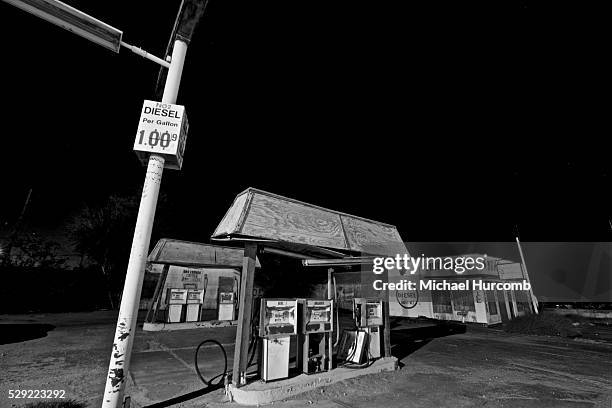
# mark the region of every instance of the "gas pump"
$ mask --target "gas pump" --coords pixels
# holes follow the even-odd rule
[[[201,311],[202,307],[204,298],[204,290],[189,289],[187,293],[187,302],[186,321],[189,322],[200,321]]]
[[[231,321],[236,319],[236,312],[237,298],[236,294],[237,286],[237,280],[236,278],[221,276],[219,279],[219,283],[217,293],[217,306],[218,320],[223,321]]]
[[[235,307],[235,303],[234,292],[219,292],[218,299],[218,320],[235,320],[235,313],[234,315]]]
[[[368,359],[373,359],[381,357],[381,329],[383,325],[383,308],[382,301],[363,298],[354,298],[353,307],[353,315],[357,328],[367,333],[368,342],[367,355]]]
[[[300,302],[301,315],[300,333],[302,349],[302,371],[307,374],[311,374],[332,369],[331,365],[333,352],[330,337],[333,330],[333,300],[302,299]]]
[[[187,289],[181,289],[175,288],[173,289],[169,289],[168,308],[167,322],[171,323],[178,323],[182,321],[183,307],[187,302]]]
[[[297,323],[298,301],[295,299],[271,299],[261,298],[259,334],[262,339],[262,354],[261,377],[264,382],[285,378],[289,377],[289,368],[290,342],[291,336],[297,334]]]

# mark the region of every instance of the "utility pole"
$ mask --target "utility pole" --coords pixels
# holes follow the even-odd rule
[[[122,407],[139,309],[140,298],[156,208],[165,161],[164,156],[152,153],[149,158],[133,239],[116,329],[102,404],[102,408],[118,408]],[[207,1],[183,0],[173,31],[168,49],[172,48],[172,53],[161,102],[167,104],[176,104],[187,48],[196,25],[204,11]]]
[[[4,251],[4,257],[2,262],[3,266],[11,263],[11,252],[20,229],[23,222],[24,216],[30,201],[32,192],[32,188],[30,188],[20,214],[14,225],[13,230],[9,238],[8,244]]]
[[[146,263],[155,213],[165,161],[164,157],[152,153],[149,160],[142,193],[130,255],[110,361],[102,408],[117,408],[122,406],[125,386],[130,360]],[[177,38],[174,44],[170,66],[165,84],[162,102],[174,104],[177,98],[187,47],[187,43]]]
[[[529,284],[530,284],[529,274],[528,273],[523,252],[521,247],[519,238],[517,232],[516,240],[521,259],[522,267],[522,268],[524,272],[524,277]],[[533,288],[531,286],[530,288],[530,296],[534,310],[535,314],[539,314],[538,307],[538,302],[533,292]]]

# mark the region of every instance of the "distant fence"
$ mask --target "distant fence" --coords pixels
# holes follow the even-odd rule
[[[546,309],[546,312],[562,315],[577,315],[582,317],[600,319],[612,319],[612,310],[604,310],[582,309]]]

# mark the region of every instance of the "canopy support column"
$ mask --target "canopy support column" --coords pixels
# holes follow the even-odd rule
[[[246,375],[248,360],[248,350],[251,331],[251,325],[253,304],[253,289],[256,261],[257,243],[250,243],[245,244],[241,282],[239,304],[238,322],[235,345],[233,365],[232,383],[237,387],[239,387],[246,384]]]
[[[164,265],[156,286],[153,298],[148,310],[145,320],[145,322],[154,323],[156,322],[157,315],[159,311],[160,306],[163,295],[162,291],[166,281],[170,265]]]
[[[383,357],[392,357],[391,351],[390,330],[390,312],[389,307],[390,303],[388,286],[383,300],[383,322],[384,326],[383,330],[384,346],[384,350]],[[387,269],[385,269],[385,281],[389,284],[389,274]]]

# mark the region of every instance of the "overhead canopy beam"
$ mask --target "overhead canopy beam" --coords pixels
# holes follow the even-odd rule
[[[290,251],[275,248],[265,247],[260,251],[263,253],[268,253],[287,257],[305,260],[310,259],[310,257],[306,256],[306,255]]]
[[[164,238],[159,240],[149,255],[147,259],[149,263],[158,264],[166,264],[179,266],[192,267],[235,268],[241,268],[243,264],[243,249],[239,248],[214,245],[178,240]],[[260,261],[256,260],[256,267],[260,267]]]
[[[210,239],[214,241],[237,242],[243,242],[247,243],[250,242],[254,243],[277,242],[272,239],[257,238],[249,237],[245,237],[237,235],[228,235],[226,236],[221,236],[219,237],[215,236]]]
[[[321,266],[319,267],[328,266],[341,266],[364,265],[368,265],[373,264],[374,257],[346,257],[348,258],[334,259],[304,259],[302,262],[303,266]]]
[[[180,267],[191,268],[200,268],[223,269],[232,269],[236,270],[241,268],[238,266],[223,265],[213,264],[208,264],[196,262],[167,261],[154,261],[149,263],[151,264],[176,266]]]

